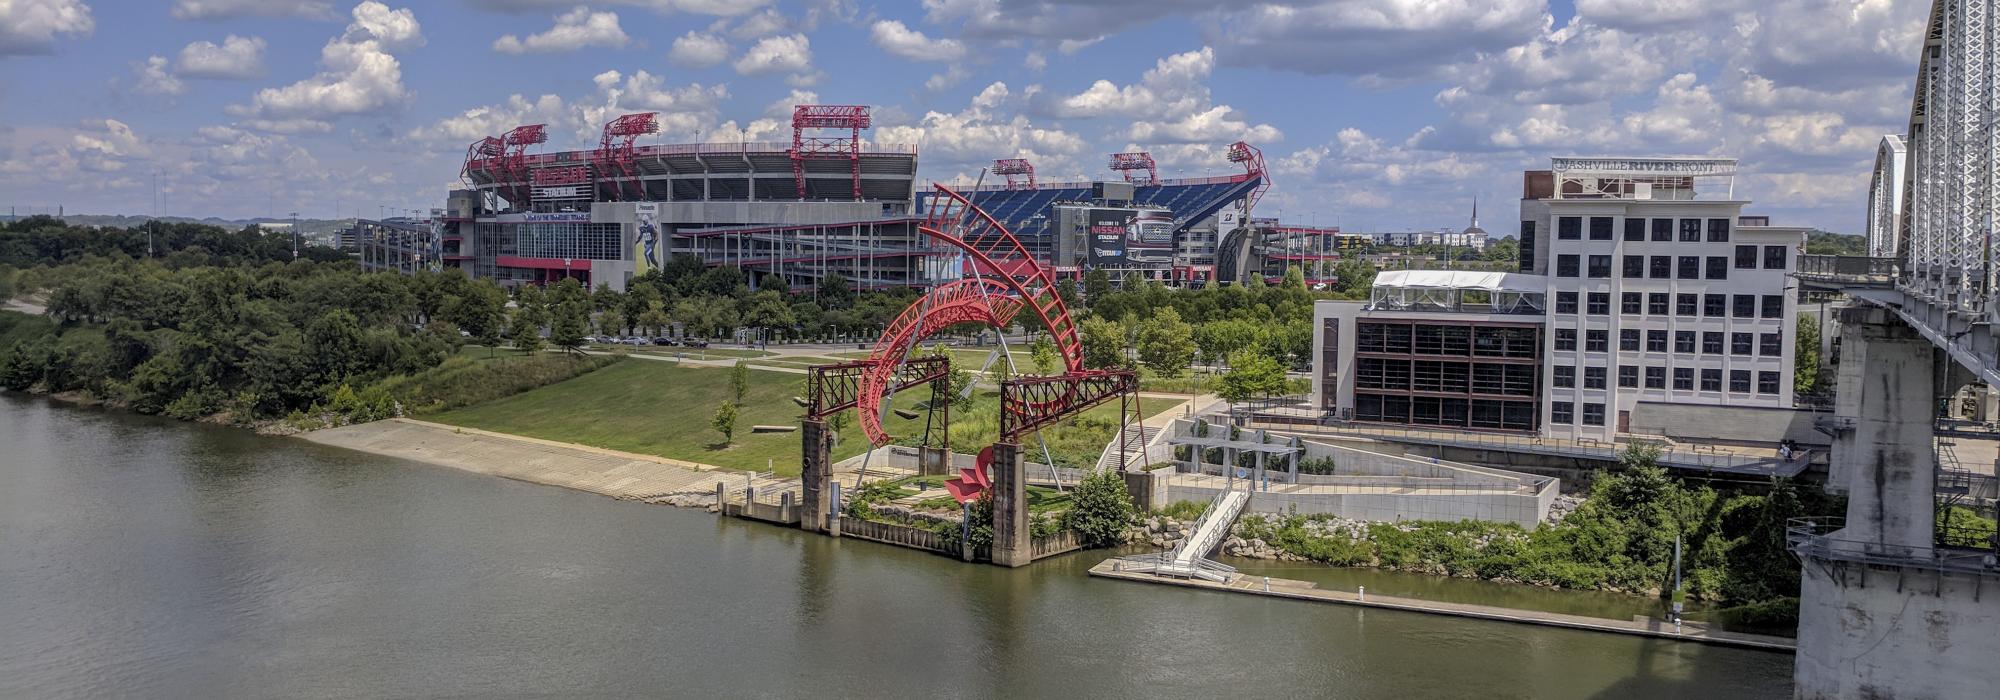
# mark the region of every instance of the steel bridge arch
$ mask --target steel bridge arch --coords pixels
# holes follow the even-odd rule
[[[1004,329],[1024,305],[1009,286],[988,278],[967,278],[935,287],[922,298],[908,307],[891,322],[871,350],[868,369],[860,376],[857,404],[861,427],[873,445],[884,445],[892,439],[881,425],[882,405],[890,393],[902,360],[923,339],[955,324],[977,322]]]

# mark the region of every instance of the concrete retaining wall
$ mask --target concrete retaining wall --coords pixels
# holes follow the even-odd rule
[[[1260,491],[1253,493],[1245,512],[1284,514],[1295,509],[1300,513],[1327,513],[1346,518],[1371,521],[1434,520],[1444,521],[1473,520],[1513,523],[1530,530],[1539,526],[1555,494],[1552,487],[1544,494],[1489,494],[1443,495],[1420,492],[1405,494],[1288,493]],[[1181,500],[1204,502],[1213,498],[1218,490],[1174,485],[1167,488],[1170,502]]]

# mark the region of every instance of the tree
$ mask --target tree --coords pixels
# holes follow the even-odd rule
[[[1054,374],[1061,360],[1052,339],[1046,334],[1041,334],[1031,346],[1031,358],[1039,375],[1050,375]]]
[[[1372,286],[1377,271],[1373,265],[1359,258],[1352,258],[1341,261],[1335,270],[1335,288],[1342,296],[1352,299],[1364,298]]]
[[[1135,510],[1122,476],[1112,469],[1093,473],[1078,483],[1072,493],[1072,505],[1065,515],[1065,526],[1076,532],[1085,547],[1105,547],[1119,544],[1134,515]]]
[[[509,337],[515,347],[526,353],[534,353],[542,347],[541,328],[546,320],[547,312],[544,303],[544,295],[538,286],[529,285],[521,288],[516,299],[516,308],[512,315]]]
[[[640,328],[647,329],[656,336],[662,334],[665,327],[671,325],[672,321],[665,312],[660,303],[655,302],[634,321]]]
[[[1281,394],[1286,389],[1286,378],[1283,368],[1273,358],[1253,350],[1245,350],[1230,357],[1230,370],[1222,376],[1217,393],[1233,406],[1253,398]]]
[[[597,326],[601,334],[616,335],[630,325],[619,308],[611,308],[603,311],[598,315]]]
[[[460,291],[460,295],[445,302],[442,311],[444,317],[481,343],[490,346],[497,345],[504,332],[506,321],[506,292],[489,280],[478,280],[465,285]]]
[[[1084,301],[1093,307],[1112,293],[1110,277],[1106,271],[1099,269],[1094,269],[1085,274],[1083,282],[1083,290]]]
[[[1795,336],[1795,392],[1808,395],[1816,393],[1820,385],[1820,358],[1821,330],[1817,318],[1809,315],[1802,315],[1797,318]]]
[[[791,309],[780,292],[769,290],[753,293],[743,304],[744,309],[741,316],[745,324],[764,330],[763,336],[768,339],[773,329],[790,328],[795,322]]]
[[[1139,356],[1142,362],[1159,376],[1165,378],[1177,378],[1185,374],[1197,350],[1192,326],[1183,321],[1178,311],[1171,306],[1160,309],[1154,316],[1140,323],[1137,343]]]
[[[1121,324],[1100,318],[1092,317],[1084,320],[1080,325],[1080,335],[1084,366],[1091,369],[1112,369],[1124,367],[1126,359],[1124,353],[1124,333]]]
[[[732,443],[738,417],[738,410],[736,404],[732,402],[723,402],[713,414],[710,425],[716,431],[722,434],[724,448]]]
[[[818,303],[824,309],[847,309],[853,306],[855,299],[855,294],[848,280],[838,273],[830,273],[822,278],[817,288]]]
[[[730,382],[730,389],[733,402],[739,404],[743,402],[747,393],[749,382],[749,369],[746,361],[738,360],[731,369]]]
[[[562,280],[556,287],[550,310],[551,322],[549,340],[551,344],[568,352],[575,352],[583,343],[582,339],[588,325],[590,309],[587,293],[575,278]]]

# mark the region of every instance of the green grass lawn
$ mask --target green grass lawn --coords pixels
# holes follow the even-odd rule
[[[689,359],[746,358],[759,358],[772,356],[776,353],[759,350],[730,348],[691,348],[660,346],[629,346],[628,349],[635,354],[653,354],[671,357],[684,356]],[[619,346],[605,346],[601,350]]]
[[[709,423],[714,411],[728,395],[730,369],[645,361],[626,361],[572,379],[486,403],[427,416],[429,421],[757,471],[769,468],[785,476],[799,473],[800,437],[797,432],[752,434],[752,424],[798,426],[801,410],[790,398],[801,394],[805,375],[752,369],[733,444],[725,448]],[[1080,460],[1106,443],[1116,429],[1118,405],[1114,402],[1090,410],[1070,424],[1044,430],[1058,459]],[[998,409],[995,391],[979,391],[970,410],[953,412],[953,444],[959,452],[974,452],[993,438]],[[866,444],[856,420],[850,415],[835,454],[836,460],[859,454]],[[895,437],[908,439],[922,436],[922,411],[915,420],[889,414],[884,427]],[[915,389],[897,395],[895,407],[913,409],[929,397],[929,390]],[[1149,399],[1141,409],[1162,410],[1172,402]],[[1039,453],[1039,441],[1027,441]]]

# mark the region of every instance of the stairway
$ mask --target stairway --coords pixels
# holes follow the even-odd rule
[[[1161,564],[1156,571],[1162,575],[1197,578],[1219,582],[1227,581],[1226,571],[1217,571],[1225,568],[1204,559],[1228,537],[1231,528],[1249,500],[1249,493],[1231,489],[1219,494],[1197,524],[1195,531],[1171,552],[1171,560]]]
[[[1100,472],[1108,470],[1121,471],[1128,467],[1142,468],[1147,465],[1147,457],[1144,453],[1145,446],[1161,433],[1161,429],[1135,424],[1127,426],[1121,434],[1108,443],[1096,464],[1095,471]],[[1121,442],[1123,445],[1124,463],[1120,464]]]

